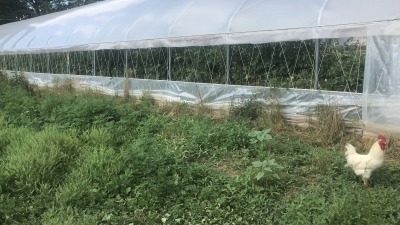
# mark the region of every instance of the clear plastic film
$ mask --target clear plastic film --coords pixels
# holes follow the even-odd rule
[[[400,101],[399,93],[400,71],[400,37],[400,1],[396,0],[310,0],[304,1],[292,0],[288,1],[274,0],[263,1],[257,0],[130,0],[107,0],[85,6],[0,26],[0,55],[30,54],[56,52],[92,51],[107,49],[134,49],[138,48],[231,45],[251,43],[256,44],[261,43],[330,38],[367,37],[367,51],[363,94],[292,89],[271,89],[267,87],[258,87],[192,83],[158,80],[128,79],[130,95],[139,95],[147,91],[156,97],[166,100],[179,100],[195,104],[199,102],[210,105],[226,105],[255,96],[261,101],[267,101],[272,92],[279,92],[279,103],[285,106],[283,111],[288,115],[306,115],[312,107],[318,104],[330,104],[340,106],[343,118],[350,120],[360,120],[362,111],[362,120],[368,132],[398,132]],[[57,79],[72,78],[78,85],[101,90],[108,94],[122,95],[127,80],[119,78],[32,73],[25,73],[31,82],[41,85],[51,85]]]
[[[237,104],[241,104],[245,101],[252,100],[268,104],[278,104],[282,106],[283,112],[286,117],[294,118],[299,117],[308,119],[313,113],[317,105],[329,105],[339,107],[343,120],[352,122],[361,120],[361,114],[362,94],[346,92],[318,91],[314,90],[298,89],[275,88],[237,85],[213,84],[174,81],[127,78],[115,78],[95,76],[54,74],[40,73],[24,73],[29,82],[41,86],[49,86],[61,84],[67,79],[71,81],[75,88],[81,89],[98,91],[110,95],[123,96],[126,92],[131,96],[141,97],[144,93],[149,94],[157,100],[171,102],[185,102],[189,104],[203,104],[211,108],[218,109],[227,109],[231,106]]]
[[[31,53],[96,50],[103,49],[126,49],[160,47],[175,47],[221,45],[252,43],[262,43],[323,38],[357,37],[362,36],[387,35],[400,35],[400,15],[398,11],[400,7],[400,0],[387,0],[383,1],[373,0],[309,0],[305,1],[293,0],[288,1],[276,0],[261,1],[257,0],[167,0],[108,0],[88,5],[0,26],[0,54]]]
[[[383,132],[384,133],[400,133],[399,125],[400,123],[400,42],[400,36],[378,36],[374,37],[369,37],[367,41],[367,48],[365,74],[364,80],[363,107],[363,120],[366,126],[366,131],[373,133]]]

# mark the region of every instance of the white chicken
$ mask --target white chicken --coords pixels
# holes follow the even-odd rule
[[[383,135],[379,135],[378,140],[374,143],[370,149],[369,153],[365,155],[358,154],[354,146],[348,143],[345,145],[346,149],[345,155],[347,160],[346,167],[351,167],[356,175],[361,177],[366,187],[368,186],[368,181],[373,171],[379,168],[383,165],[385,156],[386,139]]]

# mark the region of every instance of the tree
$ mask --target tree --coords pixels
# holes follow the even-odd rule
[[[89,4],[103,0],[0,0],[0,25],[3,24],[13,22],[38,16],[50,13],[64,10],[69,9],[80,6]]]
[[[32,10],[33,8],[33,10],[36,15],[41,15],[41,7],[42,9],[41,5],[45,2],[47,1],[37,0],[25,0],[28,5]]]
[[[0,25],[21,20],[24,19],[32,17],[31,12],[25,2],[17,0],[0,0]]]
[[[30,7],[35,11],[36,15],[42,15],[53,12],[60,11],[77,7],[93,3],[99,1],[103,1],[101,0],[25,0]]]

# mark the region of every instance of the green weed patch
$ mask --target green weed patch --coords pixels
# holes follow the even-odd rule
[[[279,132],[275,132],[272,124],[279,116],[262,112],[258,105],[247,105],[253,110],[235,107],[227,118],[214,119],[209,114],[201,115],[185,104],[161,108],[147,95],[138,100],[117,98],[91,93],[79,93],[69,89],[41,90],[39,95],[22,80],[10,80],[0,75],[0,224],[62,224],[66,225],[79,224],[250,224],[400,224],[399,163],[393,159],[371,176],[371,188],[364,188],[352,171],[344,167],[343,147],[339,139],[323,145],[318,137],[306,139],[281,126]],[[313,136],[316,131],[304,130]]]

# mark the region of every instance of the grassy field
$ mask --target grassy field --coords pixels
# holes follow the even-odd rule
[[[373,141],[343,133],[338,126],[317,125],[310,129],[297,128],[285,123],[279,112],[279,106],[272,106],[267,114],[258,103],[247,102],[243,107],[234,107],[224,116],[216,117],[205,107],[191,107],[185,104],[167,104],[159,107],[150,96],[144,96],[140,99],[123,99],[115,97],[107,97],[94,93],[78,93],[67,85],[61,85],[51,90],[35,90],[20,78],[8,79],[0,75],[0,224],[43,224],[47,225],[106,224],[146,225],[163,224],[278,224],[400,224],[400,175],[398,151],[395,144],[388,144],[389,161],[372,175],[370,188],[364,188],[361,181],[345,166],[344,143],[349,140],[356,146],[366,149]]]

